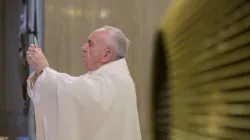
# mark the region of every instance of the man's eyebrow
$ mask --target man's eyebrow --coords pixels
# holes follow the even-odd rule
[[[94,43],[92,40],[88,39],[88,43],[93,45]]]

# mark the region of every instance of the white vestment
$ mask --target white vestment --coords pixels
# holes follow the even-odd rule
[[[31,79],[34,75],[34,73],[30,75],[29,79],[27,80],[28,84],[28,93],[34,104],[35,108],[36,135],[38,140],[141,140],[141,135],[137,107],[135,87],[134,83],[129,73],[128,67],[125,59],[121,59],[105,65],[95,71],[88,72],[88,73],[79,77],[73,77],[67,74],[58,72],[50,68],[45,68],[42,74],[38,78],[33,87],[31,84]]]

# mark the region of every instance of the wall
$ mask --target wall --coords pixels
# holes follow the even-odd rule
[[[85,0],[45,0],[44,35],[45,36],[44,43],[45,53],[50,63],[51,67],[63,72],[69,73],[73,75],[78,75],[84,73],[84,71],[81,65],[81,53],[80,48],[85,42],[89,34],[94,30],[104,25],[108,25],[115,26],[121,29],[132,42],[127,59],[130,70],[136,84],[138,97],[138,105],[143,139],[147,140],[153,137],[152,117],[150,87],[151,60],[153,45],[153,37],[161,17],[163,14],[170,0],[156,0],[158,1],[150,0],[93,0],[89,1]]]

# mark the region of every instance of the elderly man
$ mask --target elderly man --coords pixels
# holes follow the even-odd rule
[[[42,52],[35,45],[31,45],[27,52],[27,59],[30,66],[34,71],[27,80],[28,84],[28,92],[30,97],[34,103],[35,107],[36,129],[37,140],[141,140],[140,128],[137,108],[135,86],[129,72],[125,58],[126,53],[129,45],[129,41],[119,29],[112,27],[106,26],[93,32],[88,38],[88,42],[82,46],[82,50],[83,54],[82,59],[83,66],[88,70],[87,74],[77,77],[73,77],[67,74],[58,72],[50,68],[48,63]]]

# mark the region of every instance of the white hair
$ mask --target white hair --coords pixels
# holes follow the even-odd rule
[[[110,31],[110,34],[109,39],[111,39],[115,44],[116,57],[117,59],[124,58],[127,52],[131,42],[129,41],[131,40],[127,39],[123,32],[117,28],[109,26],[103,26],[105,27],[101,27]]]

